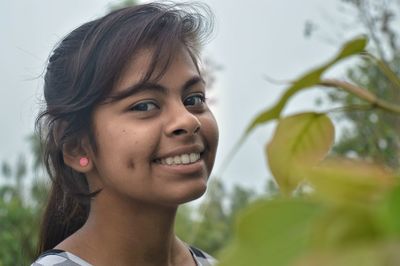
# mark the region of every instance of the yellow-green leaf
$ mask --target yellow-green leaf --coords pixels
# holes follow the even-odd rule
[[[394,182],[394,174],[390,171],[382,166],[375,164],[359,161],[347,159],[330,159],[323,162],[306,173],[304,177],[309,181],[315,190],[315,194],[324,199],[338,203],[370,203],[380,199],[383,195],[383,192],[387,191]]]
[[[332,249],[364,244],[374,242],[380,239],[383,239],[385,234],[379,221],[376,216],[374,205],[370,206],[348,206],[341,205],[337,206],[330,206],[323,211],[321,216],[317,220],[314,225],[313,232],[313,247],[320,249]]]
[[[334,140],[334,127],[330,120],[326,115],[318,113],[304,113],[284,118],[280,120],[271,142],[267,146],[266,152],[267,154],[269,167],[273,175],[281,190],[285,194],[290,194],[298,185],[301,180],[299,173],[303,168],[307,168],[315,165],[321,161],[327,154]]]

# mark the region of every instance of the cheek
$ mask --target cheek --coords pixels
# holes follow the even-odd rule
[[[148,126],[138,126],[130,130],[126,130],[125,134],[123,138],[124,140],[121,144],[121,148],[128,149],[130,154],[136,159],[140,159],[147,160],[154,155],[155,151],[159,145],[160,139],[160,135],[161,131],[159,127],[152,126],[146,125]]]
[[[112,138],[115,140],[115,146],[113,149],[116,153],[121,152],[125,158],[119,158],[126,162],[137,167],[138,164],[146,166],[148,165],[159,145],[160,139],[161,130],[157,125],[149,124],[137,124],[133,125],[126,124],[126,126],[120,130],[120,133]]]
[[[98,151],[96,157],[96,167],[102,177],[103,176],[112,177],[117,176],[125,180],[130,180],[132,176],[136,176],[140,179],[142,175],[148,173],[147,169],[159,144],[159,136],[160,130],[155,128],[136,125],[135,126],[125,123],[126,126],[122,127],[115,126],[113,127],[104,127],[102,131],[97,134]]]
[[[205,126],[205,130],[210,142],[210,144],[211,142],[213,147],[209,147],[215,149],[216,151],[218,144],[219,134],[218,125],[212,113],[210,112],[204,124]]]
[[[209,150],[210,150],[210,156],[209,160],[210,172],[214,163],[217,147],[218,146],[219,132],[217,123],[212,113],[208,113],[210,114],[206,116],[202,122],[202,127],[204,136],[207,142]]]

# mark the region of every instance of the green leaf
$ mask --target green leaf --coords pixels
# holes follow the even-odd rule
[[[304,113],[296,115],[290,116],[280,120],[274,135],[266,150],[269,167],[282,192],[287,195],[291,193],[298,185],[301,181],[301,175],[299,176],[299,169],[313,166],[320,162],[327,154],[334,140],[334,128],[330,119],[325,115],[318,113]]]
[[[346,43],[339,52],[334,58],[318,68],[314,69],[307,73],[302,76],[289,87],[279,101],[273,106],[263,111],[253,119],[253,120],[247,128],[245,132],[245,136],[249,133],[258,125],[280,117],[281,112],[285,106],[288,100],[295,94],[300,91],[311,87],[317,85],[320,81],[322,74],[328,69],[338,62],[346,58],[364,51],[368,40],[364,37],[358,37]]]
[[[309,249],[310,237],[313,226],[313,222],[320,212],[320,208],[317,204],[305,201],[280,199],[271,201],[261,201],[251,204],[239,217],[236,230],[236,235],[232,243],[221,255],[219,266],[246,266],[250,265],[255,266],[273,265],[275,266],[286,265]]]

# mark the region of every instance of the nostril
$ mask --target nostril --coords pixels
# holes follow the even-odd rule
[[[173,134],[176,135],[181,135],[186,133],[186,130],[182,129],[176,129],[178,130],[174,130]]]

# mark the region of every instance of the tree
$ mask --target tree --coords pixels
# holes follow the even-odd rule
[[[212,254],[216,254],[224,245],[228,237],[229,231],[229,227],[228,218],[225,210],[223,204],[226,198],[226,192],[223,184],[219,179],[210,180],[209,187],[205,200],[199,209],[199,218],[193,221],[193,229],[187,240],[188,242]]]
[[[25,157],[19,156],[15,166],[12,167],[8,162],[3,162],[1,171],[3,184],[0,188],[0,265],[4,266],[19,265],[29,265],[33,260],[36,253],[36,248],[38,237],[40,218],[43,203],[47,194],[47,187],[42,179],[37,179],[31,184],[28,179],[29,173],[27,163]],[[38,161],[39,155],[37,148],[37,137],[30,137],[31,147],[34,154],[34,162]],[[37,172],[40,165],[34,163],[33,172]]]
[[[109,6],[109,10],[111,11],[116,10],[120,8],[131,6],[137,5],[138,3],[138,1],[136,0],[120,0],[120,1],[114,4],[112,4]]]
[[[221,181],[214,177],[210,182],[208,191],[205,200],[198,208],[190,207],[186,205],[180,206],[178,212],[176,219],[175,228],[177,235],[185,241],[215,256],[221,251],[232,238],[236,217],[238,213],[246,207],[255,197],[255,193],[250,189],[244,188],[236,184],[229,193],[226,189],[224,185]]]
[[[352,22],[355,27],[359,26],[370,39],[372,53],[376,54],[377,58],[367,55],[355,64],[348,68],[346,76],[353,83],[367,89],[374,94],[381,98],[388,99],[393,103],[398,103],[400,99],[400,84],[397,77],[388,78],[388,68],[399,77],[400,71],[400,52],[399,33],[397,25],[400,13],[400,5],[398,1],[375,0],[342,0],[344,7],[350,8],[352,16],[357,18]],[[355,107],[353,111],[341,113],[336,116],[337,120],[351,122],[344,127],[339,140],[333,148],[333,153],[339,155],[346,155],[381,162],[390,167],[400,170],[400,117],[394,114],[377,110],[372,106],[367,109]],[[363,102],[353,95],[336,90],[330,90],[327,98],[328,102],[341,105],[360,106]]]
[[[351,122],[351,126],[345,127],[338,143],[333,148],[333,153],[340,154],[355,155],[359,157],[364,158],[383,163],[393,168],[400,169],[400,118],[398,115],[377,110],[371,108],[367,110],[358,110],[342,113],[340,116]],[[347,75],[352,82],[367,89],[380,97],[387,99],[391,99],[391,102],[399,102],[400,98],[399,89],[384,76],[378,66],[369,62],[363,61],[354,67],[348,70]],[[353,96],[339,92],[331,91],[328,98],[335,103],[344,103],[348,105],[361,105],[360,100]],[[399,69],[400,65],[400,58],[396,56],[390,62],[392,69]]]

